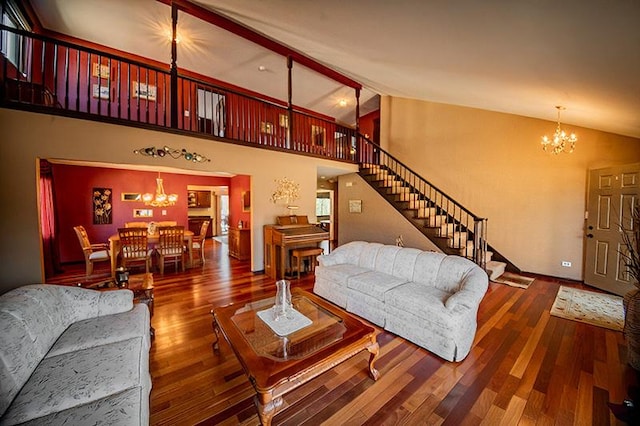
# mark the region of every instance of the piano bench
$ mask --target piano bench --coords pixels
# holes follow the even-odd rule
[[[301,261],[306,258],[310,258],[310,270],[313,271],[315,270],[316,261],[316,257],[323,254],[323,249],[319,247],[307,247],[303,248],[299,248],[291,250],[292,262],[291,262],[293,266],[293,260],[296,260],[297,270],[297,278],[300,279]]]

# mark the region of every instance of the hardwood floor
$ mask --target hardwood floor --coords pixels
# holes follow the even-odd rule
[[[622,333],[550,316],[549,312],[560,284],[583,288],[583,285],[540,277],[526,290],[492,283],[480,307],[476,339],[470,355],[461,363],[449,363],[401,338],[382,330],[378,336],[380,355],[376,365],[382,377],[375,383],[367,374],[368,353],[361,353],[285,396],[284,410],[274,416],[274,424],[387,425],[441,424],[446,425],[531,425],[535,424],[582,425],[624,424],[613,416],[606,405],[608,401],[619,403],[628,396],[627,388],[638,384],[638,374],[625,363],[626,349]],[[259,425],[253,401],[254,392],[238,361],[225,341],[221,341],[219,355],[212,351],[211,307],[240,302],[275,294],[275,283],[262,274],[252,274],[248,264],[228,258],[226,245],[208,241],[205,265],[180,273],[168,268],[164,276],[155,273],[155,313],[151,321],[157,333],[150,354],[150,365],[153,382],[151,397],[151,423],[155,425],[215,425]],[[49,282],[77,283],[84,280],[83,264],[66,268],[67,272]],[[312,290],[313,276],[292,281],[292,286]]]

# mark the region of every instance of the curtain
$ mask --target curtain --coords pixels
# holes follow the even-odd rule
[[[55,212],[55,198],[53,180],[53,172],[51,163],[45,160],[40,160],[40,179],[39,184],[40,208],[41,206],[40,215],[41,231],[43,242],[43,252],[45,272],[45,277],[48,278],[63,271],[60,265],[59,247],[57,243],[58,237],[57,232]]]

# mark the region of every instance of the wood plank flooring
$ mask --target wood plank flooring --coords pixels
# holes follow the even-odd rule
[[[527,290],[492,283],[480,307],[476,339],[470,355],[461,363],[449,363],[403,339],[383,330],[379,333],[380,357],[376,365],[382,376],[376,383],[367,374],[368,353],[361,353],[285,396],[284,410],[274,416],[274,425],[540,425],[609,425],[624,424],[613,416],[606,405],[608,401],[619,403],[626,398],[628,386],[638,384],[638,374],[625,363],[626,350],[622,333],[550,316],[549,312],[560,284],[584,288],[580,284],[538,277]],[[213,353],[210,310],[214,307],[274,295],[274,281],[250,271],[248,263],[229,258],[226,245],[209,240],[205,265],[180,273],[168,267],[163,277],[155,273],[155,313],[151,321],[157,333],[150,354],[150,366],[153,382],[151,397],[151,425],[259,425],[253,401],[254,392],[239,363],[225,341],[221,342],[219,354]],[[75,265],[49,282],[74,283],[84,281],[84,265]],[[313,276],[291,281],[292,285],[309,290],[313,288]]]

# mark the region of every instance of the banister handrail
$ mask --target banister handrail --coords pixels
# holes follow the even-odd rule
[[[30,38],[52,43],[69,48],[80,50],[95,55],[119,61],[146,68],[156,72],[169,73],[169,63],[166,69],[153,65],[115,54],[109,52],[105,52],[89,47],[67,41],[19,29],[0,24],[0,31],[7,31],[22,35]]]
[[[480,217],[475,214],[462,205],[435,185],[434,185],[401,161],[362,134],[358,134],[358,137],[365,141],[364,142],[372,147],[372,149],[381,151],[387,156],[391,158],[405,169],[422,180],[428,185],[437,191],[444,196],[449,200],[453,202],[468,214],[477,220],[484,220],[485,218]]]

